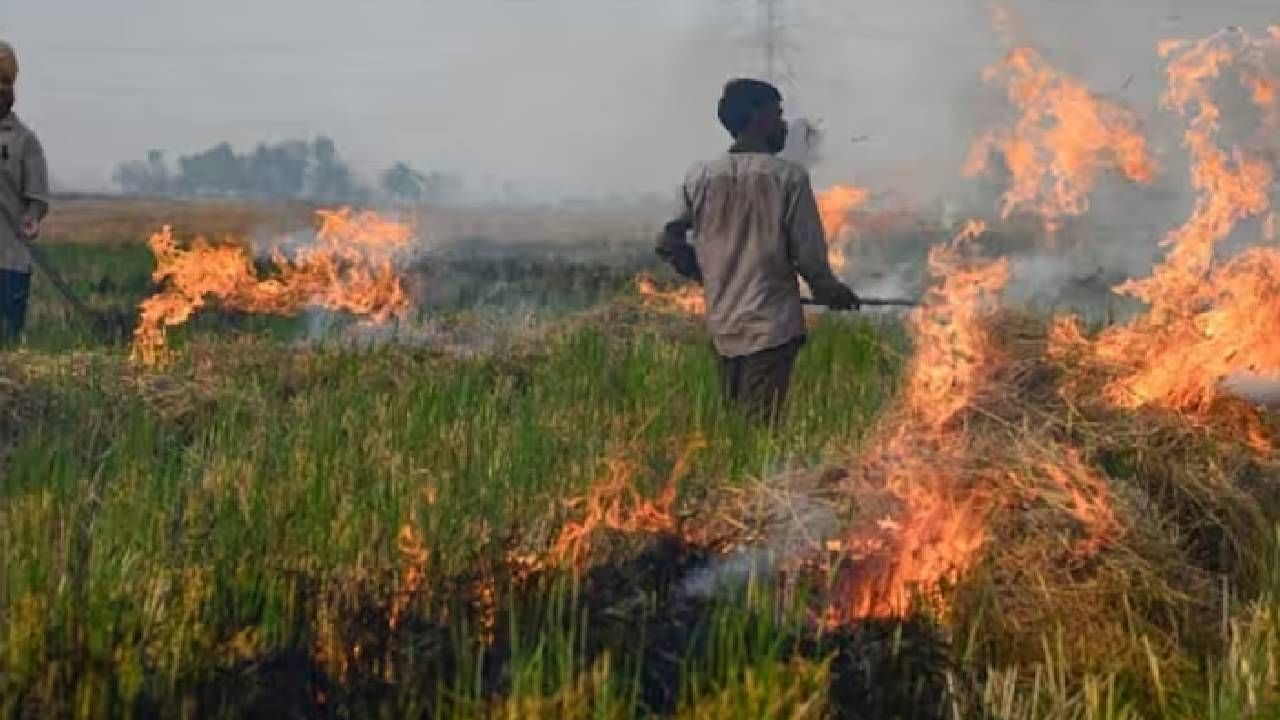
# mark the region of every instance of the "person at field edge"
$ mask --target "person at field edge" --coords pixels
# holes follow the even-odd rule
[[[13,112],[18,65],[16,53],[10,44],[0,39],[0,344],[9,345],[18,339],[25,325],[31,277],[31,254],[19,238],[31,241],[38,237],[41,224],[49,209],[49,192],[47,166],[43,149],[37,137]]]
[[[706,298],[706,323],[719,359],[721,386],[729,401],[742,408],[752,420],[775,424],[785,403],[795,359],[805,340],[805,325],[797,273],[805,279],[819,303],[838,310],[860,309],[859,296],[836,278],[830,266],[820,214],[806,168],[777,156],[786,145],[787,127],[783,114],[781,93],[768,82],[738,78],[727,83],[718,104],[718,119],[734,139],[729,151],[708,162],[699,163],[686,175],[676,213],[659,234],[657,253],[680,274],[703,285]]]

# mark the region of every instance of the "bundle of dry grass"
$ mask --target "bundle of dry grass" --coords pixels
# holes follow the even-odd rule
[[[1031,315],[1000,310],[986,321],[994,370],[969,404],[947,422],[945,444],[918,443],[894,466],[941,508],[922,516],[915,499],[890,490],[865,456],[851,467],[850,492],[857,506],[855,526],[880,525],[880,531],[855,533],[855,540],[884,543],[850,564],[842,593],[860,592],[873,599],[855,607],[864,614],[905,613],[893,592],[914,592],[911,609],[940,611],[956,637],[957,651],[980,666],[1042,668],[1047,660],[1079,679],[1091,674],[1122,675],[1155,696],[1159,680],[1199,671],[1225,648],[1230,600],[1257,594],[1271,537],[1266,528],[1279,511],[1280,470],[1273,454],[1258,451],[1255,411],[1237,400],[1223,399],[1208,425],[1164,410],[1115,410],[1100,394],[1109,370],[1076,358],[1052,357],[1047,350],[1048,321]],[[894,588],[930,576],[942,587]],[[982,540],[974,558],[962,544],[975,537]],[[961,565],[958,573],[940,568],[945,559]],[[926,536],[909,542],[900,538],[914,532]]]
[[[1251,546],[1260,518],[1247,512],[1227,470],[1217,480],[1223,492],[1203,492],[1213,469],[1223,469],[1192,432],[1174,418],[1143,417],[1109,411],[1086,394],[1064,391],[1064,382],[1079,369],[1054,363],[1045,352],[1046,323],[1030,316],[1003,313],[993,318],[992,335],[1006,364],[968,413],[966,430],[987,471],[989,495],[1000,500],[990,506],[989,537],[983,560],[955,597],[954,624],[964,631],[972,655],[987,661],[1028,665],[1044,661],[1046,642],[1066,636],[1057,658],[1076,672],[1114,672],[1147,665],[1153,655],[1166,670],[1188,670],[1187,660],[1213,647],[1220,602],[1219,559],[1204,557],[1204,528],[1214,526],[1241,540],[1234,548],[1220,547],[1238,558]]]
[[[94,403],[94,407],[119,408],[136,401],[166,422],[182,425],[194,422],[200,413],[210,411],[217,403],[239,394],[233,373],[192,371],[174,372],[155,372],[130,366],[122,355],[111,350],[46,353],[24,350],[7,354],[0,363],[0,436],[9,442],[21,431],[30,427],[41,418],[57,411],[58,405],[74,402],[77,396],[108,400]],[[251,354],[240,358],[249,363]]]
[[[48,410],[49,396],[31,383],[20,361],[10,355],[4,357],[0,364],[0,468],[23,430],[36,418]]]

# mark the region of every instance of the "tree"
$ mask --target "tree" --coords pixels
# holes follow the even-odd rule
[[[339,157],[335,143],[327,136],[320,136],[313,142],[312,151],[314,159],[308,196],[322,202],[360,202],[366,198],[367,194],[354,179],[350,169]]]
[[[180,158],[179,165],[181,172],[179,183],[182,190],[193,195],[242,196],[248,194],[249,186],[247,180],[246,163],[244,159],[236,154],[229,143],[224,142],[204,152]]]
[[[403,162],[397,162],[383,173],[381,180],[381,186],[384,193],[395,201],[404,203],[417,204],[423,201],[430,178]]]
[[[289,140],[273,144],[259,143],[251,153],[240,155],[225,141],[202,152],[178,158],[178,173],[171,173],[162,151],[152,150],[146,160],[120,163],[113,172],[113,179],[123,192],[131,194],[237,197],[275,200],[307,198],[330,203],[359,203],[367,201],[369,194],[339,156],[336,145],[331,139],[321,136],[313,141]],[[425,193],[430,177],[422,177],[420,184]]]
[[[429,202],[443,202],[455,198],[463,189],[463,180],[455,174],[435,171],[427,175],[424,185],[424,197]]]
[[[132,161],[121,163],[114,170],[112,180],[125,194],[146,195],[165,195],[170,193],[172,180],[163,151],[153,149],[148,152],[146,161]]]
[[[252,157],[248,159],[248,171],[251,194],[270,199],[293,198],[301,197],[305,189],[307,169],[311,162],[311,147],[306,141],[286,141],[275,145],[259,144]]]

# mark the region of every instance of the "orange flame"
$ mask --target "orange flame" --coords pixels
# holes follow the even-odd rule
[[[1036,213],[1050,233],[1060,228],[1064,218],[1081,215],[1089,209],[1089,195],[1101,170],[1116,169],[1132,182],[1149,183],[1155,175],[1155,166],[1135,117],[1126,110],[1091,93],[1080,81],[1049,66],[1035,49],[1020,46],[983,73],[987,82],[1004,81],[1009,99],[1021,114],[1012,128],[988,132],[974,141],[964,171],[969,178],[987,171],[993,154],[1000,153],[1011,176],[1010,185],[1000,200],[1000,213],[1005,220],[1018,211]]]
[[[983,455],[966,420],[994,385],[997,372],[1007,365],[988,332],[998,310],[998,295],[1009,279],[1009,262],[980,258],[970,247],[985,227],[973,221],[950,243],[932,250],[929,269],[936,282],[909,322],[916,351],[908,368],[902,411],[864,457],[859,469],[864,483],[889,494],[892,510],[876,522],[857,527],[840,547],[849,553],[837,582],[837,598],[826,620],[837,623],[869,618],[896,618],[924,608],[941,615],[950,607],[945,593],[976,566],[989,537],[988,518],[998,508],[1028,498],[1042,498],[1077,521],[1082,533],[1069,552],[1072,558],[1093,557],[1123,530],[1113,510],[1105,479],[1089,468],[1074,450],[1032,464],[1021,474],[1008,470]]]
[[[570,564],[579,571],[585,568],[590,558],[590,540],[599,530],[606,529],[626,533],[646,533],[655,534],[673,531],[676,525],[673,510],[679,482],[687,474],[693,454],[705,447],[705,441],[698,436],[690,440],[676,462],[664,486],[654,499],[645,499],[635,487],[634,480],[638,473],[638,465],[622,457],[611,457],[606,462],[605,475],[591,489],[586,497],[570,502],[569,507],[585,507],[581,520],[567,522],[552,545],[551,556],[556,564]]]
[[[1271,90],[1280,78],[1280,33],[1274,28],[1268,36],[1256,40],[1239,31],[1226,31],[1199,42],[1162,42],[1161,54],[1170,59],[1165,104],[1189,119],[1184,139],[1192,160],[1192,182],[1199,195],[1190,219],[1164,239],[1170,253],[1148,278],[1128,282],[1116,290],[1147,302],[1149,310],[1130,323],[1105,330],[1091,348],[1098,358],[1121,369],[1121,374],[1106,390],[1108,399],[1122,408],[1155,405],[1201,415],[1219,394],[1221,380],[1235,372],[1277,373],[1280,365],[1280,249],[1257,246],[1223,262],[1215,260],[1215,249],[1248,218],[1259,218],[1264,238],[1276,230],[1269,194],[1276,173],[1266,159],[1238,144],[1227,151],[1219,143],[1222,110],[1213,97],[1214,84],[1225,72],[1234,68],[1241,84],[1265,114],[1259,128],[1265,131],[1268,116],[1276,111],[1276,95]],[[1059,331],[1059,348],[1085,342],[1078,331]]]
[[[395,630],[398,626],[404,613],[411,603],[415,595],[421,590],[426,578],[426,570],[430,557],[430,552],[421,542],[411,525],[404,524],[397,537],[397,546],[404,562],[404,570],[396,593],[391,602],[388,621],[390,629]]]
[[[1087,466],[1076,451],[1069,451],[1065,462],[1060,464],[1047,462],[1040,464],[1039,468],[1057,490],[1063,494],[1063,503],[1084,529],[1083,538],[1078,541],[1073,551],[1074,557],[1085,558],[1096,555],[1104,545],[1119,535],[1122,528],[1110,501],[1110,494],[1105,480]]]
[[[295,315],[310,307],[354,313],[376,323],[406,316],[410,302],[393,265],[394,256],[409,246],[414,234],[409,226],[383,219],[371,212],[355,213],[346,209],[317,213],[321,223],[314,246],[299,249],[291,259],[278,250],[271,253],[277,274],[267,279],[258,278],[250,253],[240,244],[214,245],[199,237],[186,249],[179,247],[169,226],[151,237],[150,245],[158,263],[152,279],[166,286],[141,304],[139,324],[134,333],[133,359],[149,366],[165,361],[166,329],[183,324],[212,298],[228,309],[256,313]]]
[[[635,281],[636,289],[646,304],[659,309],[693,315],[706,315],[706,304],[705,295],[701,287],[694,285],[688,285],[666,291],[660,290],[652,277],[643,274],[636,277]]]
[[[898,512],[854,533],[846,545],[851,564],[838,580],[838,596],[831,619],[836,622],[905,617],[922,604],[941,614],[948,607],[942,592],[973,568],[987,539],[986,518],[990,500],[975,489],[958,487],[958,466],[946,467],[957,459],[953,456],[927,456],[918,451],[908,452],[899,439],[890,453],[875,456],[871,461],[889,472],[884,482],[898,500]]]
[[[847,262],[846,256],[848,239],[846,231],[849,227],[851,213],[867,202],[870,197],[869,191],[863,188],[851,186],[837,185],[816,194],[822,224],[829,247],[829,261],[834,271],[838,274],[845,269]]]
[[[853,562],[851,571],[841,579],[837,616],[841,620],[895,617],[910,613],[917,598],[940,610],[946,606],[938,590],[963,576],[974,564],[986,539],[985,515],[990,504],[987,494],[965,477],[965,439],[959,415],[976,400],[997,364],[986,326],[993,310],[995,298],[1008,280],[1009,266],[1006,260],[989,261],[975,258],[969,246],[986,228],[973,221],[949,244],[937,247],[929,255],[930,272],[938,281],[909,323],[917,349],[908,369],[903,415],[865,458],[861,470],[897,498],[898,512],[871,527],[856,530],[848,544]]]
[[[982,261],[971,258],[970,245],[987,229],[983,223],[971,220],[950,244],[936,247],[929,254],[930,274],[940,281],[925,295],[923,306],[911,314],[910,325],[917,348],[908,370],[906,396],[907,405],[919,424],[937,432],[964,408],[970,405],[996,366],[984,322],[988,318],[995,298],[1009,280],[1008,260]]]

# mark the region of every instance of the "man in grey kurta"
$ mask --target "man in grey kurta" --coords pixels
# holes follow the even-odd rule
[[[836,309],[855,309],[860,305],[856,294],[834,276],[829,264],[822,222],[806,168],[777,156],[787,142],[779,92],[769,84],[754,80],[734,80],[726,85],[718,109],[719,119],[735,140],[729,151],[716,159],[696,165],[686,176],[676,214],[665,226],[658,240],[658,253],[683,275],[704,284],[707,309],[706,322],[720,360],[722,387],[730,400],[742,406],[753,419],[775,422],[787,394],[794,362],[806,332],[797,273],[805,279],[818,302]]]
[[[18,65],[16,54],[8,43],[0,40],[0,344],[10,344],[19,337],[25,324],[29,294],[32,257],[20,238],[31,242],[38,237],[41,223],[48,211],[49,195],[48,172],[44,153],[38,138],[13,112]]]

